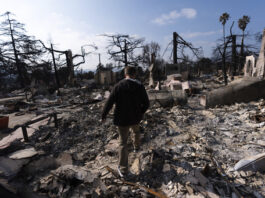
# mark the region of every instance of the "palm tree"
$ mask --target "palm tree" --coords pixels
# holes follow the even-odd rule
[[[229,14],[225,12],[226,13],[224,13],[219,17],[219,21],[222,23],[223,27],[223,31],[224,43],[225,41],[225,25],[227,21],[228,19],[229,21],[230,15]]]
[[[229,14],[225,12],[226,13],[224,13],[219,17],[219,21],[222,23],[223,27],[223,41],[224,43],[222,57],[222,61],[223,69],[222,67],[224,79],[225,85],[227,85],[227,81],[226,68],[225,61],[226,63],[225,59],[226,53],[226,46],[225,31],[225,25],[227,21],[230,17],[230,15]]]
[[[247,25],[250,21],[250,17],[245,15],[243,17],[238,20],[238,26],[242,31],[241,49],[240,52],[240,66],[241,68],[239,68],[239,72],[240,70],[242,67],[243,61],[244,45],[245,30],[247,26]]]

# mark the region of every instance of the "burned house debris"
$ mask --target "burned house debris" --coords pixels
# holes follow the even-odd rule
[[[264,167],[264,162],[265,142],[263,137],[264,127],[264,120],[253,120],[251,116],[264,115],[264,100],[247,103],[237,103],[233,105],[213,108],[205,110],[198,105],[198,97],[188,98],[188,103],[177,103],[177,105],[165,106],[160,101],[151,103],[151,107],[146,114],[146,119],[141,123],[142,129],[142,147],[139,153],[130,153],[129,158],[130,170],[137,176],[131,181],[124,181],[116,178],[115,174],[117,159],[117,149],[118,143],[116,129],[108,119],[101,127],[99,119],[104,101],[82,100],[83,90],[78,90],[63,95],[56,101],[47,100],[48,102],[36,104],[28,104],[19,111],[20,115],[10,114],[9,127],[15,126],[13,122],[24,122],[34,118],[36,114],[45,115],[55,111],[58,119],[58,129],[53,120],[48,117],[44,120],[28,126],[28,144],[23,143],[21,128],[17,133],[21,137],[1,139],[1,150],[2,156],[0,161],[1,179],[1,186],[23,196],[27,194],[31,196],[36,193],[40,196],[53,197],[84,197],[88,196],[105,197],[139,197],[148,196],[147,193],[159,197],[180,197],[184,196],[211,197],[225,196],[252,197],[264,197],[264,174],[250,167]],[[238,163],[247,156],[254,156],[247,161],[252,164],[248,169],[245,161],[245,168],[239,168]],[[35,105],[36,110],[30,111],[31,105]],[[70,100],[75,94],[75,101]],[[98,90],[94,90],[92,94],[96,94]],[[27,184],[26,190],[22,184]],[[151,102],[153,95],[149,95]]]
[[[114,72],[113,72],[112,68],[109,68],[99,67],[96,72],[95,76],[95,80],[97,84],[102,85],[112,85],[116,83],[117,81],[116,73]]]
[[[210,198],[225,197],[240,198],[247,197],[260,198],[265,197],[265,90],[264,69],[265,29],[257,62],[254,55],[246,56],[244,75],[239,71],[225,79],[224,73],[217,73],[219,62],[201,57],[201,49],[195,47],[174,31],[171,43],[173,60],[164,61],[158,51],[147,54],[148,63],[147,67],[142,66],[144,57],[135,54],[142,46],[144,39],[122,34],[105,35],[112,43],[107,49],[114,62],[105,67],[100,62],[96,70],[85,75],[74,70],[85,62],[85,57],[91,52],[85,52],[84,47],[89,46],[96,50],[94,45],[82,45],[80,54],[72,54],[71,50],[55,50],[53,44],[47,48],[42,41],[35,40],[41,44],[49,60],[37,64],[34,71],[29,63],[25,72],[29,82],[23,81],[23,85],[1,86],[0,95],[0,197],[45,198],[125,197],[194,198]],[[128,161],[131,178],[121,178],[117,170],[119,139],[116,126],[112,124],[113,110],[109,112],[110,116],[102,123],[100,119],[104,105],[115,85],[124,76],[123,71],[129,65],[135,67],[139,75],[139,80],[144,86],[151,104],[140,123],[141,146],[137,151],[133,146],[133,140],[128,140],[129,149]],[[201,61],[188,60],[184,53],[186,48],[192,50],[192,54]],[[1,61],[2,55],[0,49],[0,69],[11,60]],[[4,69],[3,75],[9,76],[17,70],[10,72]],[[226,59],[224,63],[234,64],[233,60]],[[20,63],[14,60],[9,69],[13,70],[14,63]],[[17,82],[21,80],[18,75],[13,80]],[[2,78],[1,73],[0,82],[6,82],[6,78]],[[233,51],[234,56],[240,54]],[[223,84],[227,80],[228,85]],[[74,60],[79,60],[77,64]]]
[[[258,77],[264,78],[265,74],[264,75],[265,69],[265,30],[264,28],[263,33],[262,40],[259,55],[257,60],[256,61],[254,55],[248,56],[246,58],[244,69],[245,76],[249,76]]]

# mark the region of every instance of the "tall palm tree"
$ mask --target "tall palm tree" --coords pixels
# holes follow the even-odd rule
[[[223,48],[222,61],[223,69],[222,67],[224,79],[225,85],[227,85],[227,81],[226,68],[225,62],[226,62],[225,58],[226,54],[226,46],[225,31],[225,25],[228,20],[229,20],[230,16],[229,14],[225,12],[226,13],[224,13],[219,17],[219,21],[222,23],[223,27],[223,40],[224,44]]]
[[[228,20],[229,20],[230,16],[229,14],[225,12],[226,13],[224,13],[219,17],[219,21],[222,23],[223,27],[223,32],[224,44],[225,42],[225,25]]]
[[[250,21],[250,17],[245,15],[243,17],[238,20],[238,26],[242,31],[241,49],[240,52],[240,66],[241,68],[238,69],[240,70],[242,68],[243,60],[244,48],[244,44],[245,30],[247,26],[247,25]]]

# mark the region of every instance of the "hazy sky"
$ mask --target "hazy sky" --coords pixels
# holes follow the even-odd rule
[[[244,15],[250,16],[251,20],[246,30],[251,33],[261,32],[265,27],[265,0],[161,0],[7,0],[0,0],[0,14],[9,11],[15,14],[17,20],[25,24],[29,34],[32,35],[48,44],[50,40],[55,44],[55,48],[61,50],[72,49],[74,53],[80,52],[80,46],[86,44],[95,44],[99,47],[98,52],[102,54],[102,61],[104,65],[108,60],[106,53],[106,45],[108,44],[105,37],[99,36],[105,33],[120,33],[134,35],[138,37],[145,37],[147,42],[151,41],[155,41],[161,44],[163,53],[166,46],[172,38],[172,33],[175,31],[188,41],[192,42],[197,47],[202,47],[204,52],[204,56],[210,57],[212,48],[216,45],[216,40],[222,36],[222,27],[219,21],[219,16],[224,12],[228,12],[231,17],[227,24],[227,32],[233,20],[235,21],[234,32],[240,32],[237,25],[238,19]],[[96,54],[87,56],[86,63],[82,68],[94,69],[98,63],[98,56]]]

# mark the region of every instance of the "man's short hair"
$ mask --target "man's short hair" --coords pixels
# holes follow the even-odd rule
[[[124,74],[130,76],[136,76],[136,68],[135,67],[127,66],[126,68],[125,66]]]

